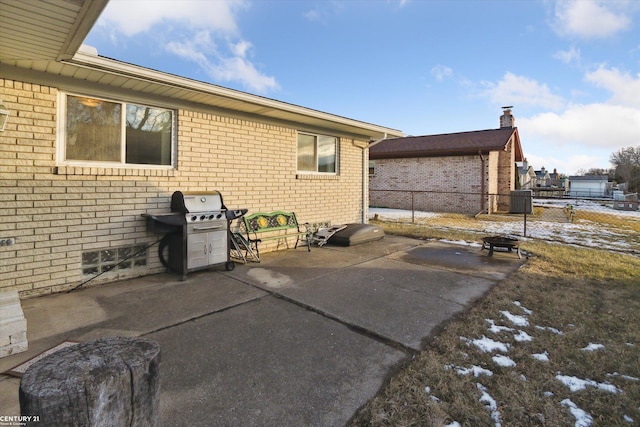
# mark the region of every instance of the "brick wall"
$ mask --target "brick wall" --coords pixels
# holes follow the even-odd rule
[[[515,178],[516,174],[515,163],[515,152],[513,148],[514,144],[513,137],[506,146],[506,150],[498,152],[497,195],[497,211],[508,212],[510,211],[510,192],[515,189]]]
[[[479,156],[451,156],[444,157],[385,159],[375,160],[375,173],[370,178],[369,182],[371,206],[411,209],[412,203],[410,191],[427,192],[414,194],[413,205],[415,209],[434,212],[446,212],[476,214],[482,209],[483,203],[481,195],[483,191],[482,177],[484,177],[486,187],[489,162],[484,163],[486,171],[482,171],[483,163]],[[400,191],[380,191],[382,190],[402,190]]]
[[[154,243],[160,236],[148,233],[141,213],[170,212],[169,199],[174,190],[195,191],[220,190],[228,208],[247,208],[251,211],[289,210],[296,212],[300,222],[317,222],[348,223],[361,221],[362,169],[362,142],[341,137],[339,144],[339,172],[338,176],[296,175],[297,129],[186,110],[178,110],[178,164],[175,170],[59,166],[56,162],[57,89],[49,87],[0,79],[0,96],[11,112],[5,131],[0,134],[0,238],[15,238],[15,245],[0,247],[0,289],[16,289],[24,297],[67,290],[87,279],[81,270],[82,254],[88,251]],[[126,271],[105,273],[91,284],[162,271],[155,246],[149,249],[146,267]]]

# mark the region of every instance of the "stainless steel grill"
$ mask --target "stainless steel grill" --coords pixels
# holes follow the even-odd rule
[[[234,270],[235,264],[230,260],[229,241],[229,222],[244,215],[247,209],[233,210],[228,210],[223,202],[222,195],[217,191],[192,193],[177,191],[172,194],[171,201],[171,214],[143,214],[147,219],[147,227],[149,231],[165,235],[160,242],[158,253],[162,263],[167,269],[180,273],[183,281],[186,277],[188,272],[224,264],[227,271]]]

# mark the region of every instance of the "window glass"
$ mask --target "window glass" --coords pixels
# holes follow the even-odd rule
[[[171,129],[173,120],[171,111],[157,108],[128,104],[126,110],[126,163],[141,164],[171,165]]]
[[[121,161],[121,104],[88,98],[68,96],[67,101],[66,130],[66,160],[82,160],[116,162]]]
[[[173,110],[71,95],[66,95],[66,105],[64,145],[64,160],[126,164],[154,165],[171,166],[173,162],[172,155],[175,151],[174,130],[175,119]]]
[[[298,134],[298,154],[297,152],[298,159],[298,171],[309,171],[316,172],[316,136],[304,134]]]
[[[297,170],[303,172],[333,173],[337,173],[337,137],[299,133],[298,136]]]
[[[318,136],[318,172],[336,173],[336,138],[327,136]]]

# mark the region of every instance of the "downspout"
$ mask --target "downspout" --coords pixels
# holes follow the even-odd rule
[[[486,167],[485,162],[486,161],[484,157],[481,152],[481,151],[478,152],[481,162],[481,209],[479,214],[481,214],[485,213],[485,208],[486,210],[485,204],[486,200],[485,199],[485,191],[486,187],[485,172]]]
[[[370,148],[387,139],[387,134],[385,131],[383,138],[371,141],[367,144],[359,147],[362,149],[362,198],[361,221],[364,225],[368,223],[368,192],[369,170],[367,151]]]

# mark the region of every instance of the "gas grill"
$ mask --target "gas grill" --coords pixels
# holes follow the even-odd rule
[[[223,202],[222,196],[219,191],[203,192],[185,192],[177,191],[172,194],[171,201],[171,213],[165,214],[143,214],[147,221],[147,229],[151,232],[165,235],[160,242],[158,251],[161,263],[168,269],[180,274],[183,281],[189,272],[224,264],[227,271],[234,270],[235,264],[230,260],[229,241],[229,223],[233,220],[242,216],[246,213],[247,209],[233,210],[228,210]],[[164,255],[168,248],[168,257]]]

